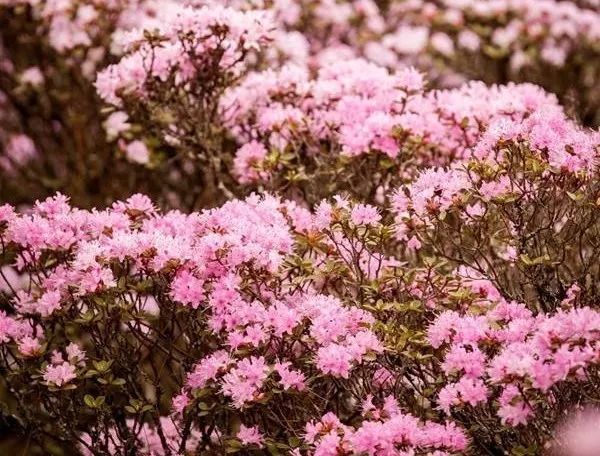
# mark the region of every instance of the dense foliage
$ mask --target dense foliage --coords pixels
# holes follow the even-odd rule
[[[228,0],[0,0],[0,430],[25,454],[141,455],[260,454],[302,456],[388,456],[511,455],[594,456],[599,453],[600,315],[600,132],[600,4],[595,0],[388,0]]]

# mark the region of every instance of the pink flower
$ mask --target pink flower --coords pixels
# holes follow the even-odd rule
[[[520,424],[526,424],[529,418],[533,412],[529,406],[523,401],[518,399],[520,394],[516,387],[512,385],[507,385],[500,398],[500,406],[498,413],[503,423],[508,424],[512,426],[516,426]]]
[[[61,307],[61,299],[60,292],[56,291],[48,291],[41,296],[33,306],[33,310],[38,313],[45,317],[49,316]]]
[[[85,353],[78,345],[74,343],[70,343],[65,350],[67,354],[68,361],[76,365],[79,364],[85,364],[86,357]]]
[[[190,401],[189,397],[185,394],[179,394],[173,398],[172,405],[174,411],[180,414],[182,414],[185,409],[189,403]]]
[[[316,365],[323,373],[345,378],[348,378],[351,367],[352,357],[348,350],[340,345],[336,344],[331,344],[327,346],[320,348],[317,353]]]
[[[54,385],[58,387],[61,387],[68,383],[72,380],[76,378],[75,366],[74,366],[67,362],[63,362],[55,365],[48,365],[43,373],[43,378],[46,382],[48,384]]]
[[[450,414],[452,408],[460,403],[459,396],[457,389],[455,384],[451,384],[443,387],[440,391],[437,399],[440,409],[444,411],[446,414]]]
[[[291,388],[296,390],[301,391],[305,389],[305,375],[298,371],[290,369],[291,363],[289,362],[279,362],[274,365],[274,370],[278,373],[281,378],[280,382],[284,389],[287,390]]]
[[[259,391],[269,374],[269,369],[265,362],[264,357],[256,357],[252,357],[243,359],[237,363],[236,367],[232,369],[224,375],[221,388],[224,395],[230,397],[233,402],[235,407],[242,408],[245,403],[255,400],[260,396]]]
[[[554,46],[549,45],[542,48],[541,50],[540,57],[547,62],[554,66],[559,67],[563,66],[565,62],[568,55],[568,51],[564,47]]]
[[[150,158],[150,154],[147,147],[143,142],[139,140],[135,140],[127,145],[125,149],[125,153],[128,159],[134,163],[143,164],[147,164]]]
[[[231,361],[229,355],[224,350],[220,350],[206,357],[196,365],[193,371],[187,377],[186,385],[190,388],[195,389],[199,389],[204,387],[208,381],[215,379],[218,374],[224,370]]]
[[[475,406],[480,403],[485,401],[487,398],[488,392],[487,388],[481,380],[477,379],[471,379],[467,377],[463,377],[458,381],[456,388],[462,402]]]
[[[490,200],[503,194],[508,192],[510,189],[510,184],[509,180],[507,176],[503,176],[497,181],[492,181],[481,184],[479,191],[482,196],[485,200]]]
[[[44,81],[44,77],[41,71],[38,67],[29,67],[21,73],[21,81],[26,84],[30,84],[32,86],[37,86],[41,85]]]
[[[22,134],[11,135],[5,147],[4,156],[0,156],[0,168],[1,168],[8,172],[12,172],[16,168],[24,166],[38,154],[38,152],[35,144],[31,138]]]
[[[252,427],[247,427],[242,424],[237,434],[237,438],[245,445],[256,445],[260,448],[263,448],[263,443],[264,439],[256,426]]]
[[[339,455],[341,441],[340,437],[333,433],[329,433],[323,436],[319,442],[315,447],[314,456],[335,456]]]
[[[171,296],[177,301],[190,306],[195,309],[204,301],[205,297],[204,282],[194,276],[191,272],[184,268],[183,270],[179,271],[171,284]]]
[[[481,40],[477,34],[470,30],[464,30],[459,33],[458,38],[458,42],[459,46],[472,52],[476,51],[480,48],[481,44]]]
[[[484,373],[486,358],[478,348],[470,348],[468,351],[463,345],[453,345],[446,354],[442,367],[447,374],[460,371],[464,372],[465,377],[473,379],[480,377]]]
[[[267,156],[267,149],[260,143],[256,141],[251,141],[239,148],[234,159],[234,171],[240,183],[249,183],[261,179],[266,179],[268,176],[266,172],[258,170],[261,163]]]
[[[416,236],[412,236],[408,241],[406,245],[409,250],[418,250],[422,247],[422,243],[421,242]]]
[[[111,139],[117,138],[121,133],[127,131],[131,126],[128,122],[128,116],[125,112],[121,111],[117,111],[112,113],[111,113],[104,123],[104,127],[106,131],[108,138]],[[133,159],[129,156],[128,154],[128,158]]]
[[[369,205],[361,204],[356,204],[352,209],[350,216],[353,223],[357,225],[373,225],[377,223],[381,220],[381,216],[378,212],[377,208]]]
[[[5,343],[12,339],[16,339],[27,336],[31,336],[32,328],[28,325],[23,322],[19,321],[8,315],[2,310],[0,310],[0,343]]]
[[[430,41],[432,48],[441,54],[448,57],[454,55],[454,44],[452,40],[449,36],[445,34],[440,32],[436,32],[431,36]]]
[[[28,336],[26,336],[18,341],[18,347],[19,351],[23,356],[30,357],[34,357],[41,354],[41,345],[39,339]]]

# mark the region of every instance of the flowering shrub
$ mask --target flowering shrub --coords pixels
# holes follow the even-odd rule
[[[538,109],[558,110],[556,98],[531,85],[486,86],[478,83],[471,83],[457,89],[424,92],[422,75],[412,68],[394,73],[360,59],[322,67],[313,80],[304,69],[293,66],[284,67],[280,72],[268,71],[249,75],[240,86],[230,90],[223,101],[226,120],[242,145],[237,151],[233,169],[240,182],[266,181],[270,189],[301,188],[304,199],[314,201],[341,190],[373,198],[378,188],[386,190],[424,164],[438,163],[442,165],[468,154],[489,124],[504,119],[517,122]]]
[[[442,367],[448,382],[438,394],[438,406],[448,414],[472,424],[481,419],[489,424],[479,426],[481,446],[496,445],[495,441],[514,438],[531,451],[538,451],[544,442],[540,437],[557,422],[570,401],[582,401],[596,374],[597,352],[594,325],[599,313],[593,307],[597,274],[595,245],[597,210],[596,166],[599,141],[598,134],[581,130],[557,112],[539,112],[518,123],[500,122],[483,135],[471,158],[449,169],[434,168],[423,171],[413,182],[398,190],[392,198],[396,219],[396,236],[415,249],[450,260],[484,300],[441,313],[427,331],[432,348],[443,349]],[[515,432],[509,429],[526,424],[528,431]],[[503,424],[507,430],[504,435],[497,432]]]
[[[324,203],[316,215],[270,197],[229,202],[217,209],[186,215],[176,212],[158,214],[149,199],[138,195],[107,210],[90,212],[71,208],[65,197],[59,195],[35,205],[32,214],[17,214],[8,205],[2,208],[4,303],[8,311],[1,314],[2,364],[11,393],[19,402],[13,413],[39,434],[48,433],[93,453],[127,454],[134,448],[166,454],[183,450],[274,446],[296,452],[314,447],[317,455],[332,451],[382,451],[386,448],[438,449],[458,453],[466,447],[468,437],[454,424],[423,423],[402,411],[390,392],[408,389],[403,385],[387,386],[398,374],[386,368],[385,347],[375,331],[373,315],[358,304],[376,299],[361,296],[367,279],[383,278],[398,265],[372,249],[365,250],[366,237],[382,230],[376,209],[362,205],[350,206],[342,199],[334,206]],[[388,391],[382,410],[378,412],[372,402]],[[378,442],[380,428],[390,429],[389,442]],[[14,267],[24,277],[10,280],[5,271]],[[334,435],[329,419],[343,428],[344,437]],[[383,380],[368,387],[372,375],[383,376]],[[364,419],[354,417],[363,407]],[[51,431],[45,427],[49,418],[53,421]],[[341,280],[349,283],[337,292]]]
[[[411,240],[417,245],[425,243],[438,255],[452,259],[498,281],[511,290],[509,296],[519,299],[537,296],[544,310],[556,309],[556,303],[573,282],[586,281],[586,274],[593,274],[595,223],[597,206],[596,169],[599,140],[598,132],[587,132],[569,121],[559,112],[544,111],[535,113],[522,122],[501,122],[492,126],[475,147],[471,158],[448,169],[434,168],[425,170],[411,183],[397,190],[392,199],[397,222],[398,239]],[[582,243],[578,248],[566,248],[575,232]],[[498,264],[502,271],[495,271]]]
[[[532,81],[557,94],[588,124],[598,125],[599,119],[600,94],[595,83],[600,68],[595,57],[600,43],[598,3],[594,1],[526,0],[479,1],[475,0],[456,1],[446,0],[439,2],[417,0],[404,2],[394,2],[392,8],[396,16],[421,32],[421,45],[416,52],[426,50],[436,58],[460,72],[491,82],[504,83],[511,81]]]
[[[282,0],[265,1],[159,0],[0,0],[0,453],[5,454],[4,436],[23,441],[22,454],[144,455],[257,454],[301,456],[500,455],[596,456],[597,440],[581,437],[597,426],[600,343],[599,279],[600,133],[586,126],[597,124],[597,0],[462,1]],[[488,82],[467,80],[472,73]]]
[[[218,103],[222,92],[237,81],[243,73],[248,55],[254,50],[258,50],[268,42],[270,25],[265,13],[260,11],[240,12],[230,8],[207,6],[199,8],[172,6],[169,10],[171,17],[164,20],[155,32],[139,29],[128,33],[124,44],[127,52],[117,64],[111,65],[99,73],[95,84],[100,96],[117,108],[123,108],[135,120],[149,127],[144,132],[146,142],[153,140],[175,159],[194,167],[196,183],[204,190],[225,190],[223,155],[224,132],[219,118]],[[137,140],[126,146],[125,153],[132,162],[148,163],[151,157],[144,142]],[[130,130],[123,120],[127,114],[118,110],[107,119],[107,126],[117,134]],[[219,200],[214,194],[208,201]]]
[[[121,33],[136,25],[150,25],[159,3],[154,1],[127,2],[75,0],[42,2],[23,0],[5,0],[0,5],[0,116],[2,123],[0,130],[0,157],[3,164],[0,168],[0,191],[2,200],[30,204],[33,198],[52,194],[59,190],[70,194],[81,205],[105,204],[115,197],[129,196],[133,189],[153,191],[146,170],[137,170],[133,175],[130,167],[115,158],[115,145],[106,141],[103,128],[102,105],[97,97],[92,83],[96,76],[96,71],[111,61],[112,51],[119,52],[112,44],[112,35]],[[14,153],[11,145],[14,137],[25,138],[34,145],[35,154]]]

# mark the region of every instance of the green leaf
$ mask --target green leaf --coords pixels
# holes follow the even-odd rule
[[[96,407],[94,397],[88,394],[87,393],[84,397],[84,403],[89,407],[94,408]]]
[[[538,454],[539,454],[537,450],[534,446],[528,447],[521,446],[517,446],[517,447],[512,448],[510,454],[512,456],[534,456]]]
[[[566,192],[570,199],[574,201],[574,202],[578,202],[582,200],[583,199],[585,195],[583,193],[579,192],[570,192],[568,191]]]
[[[112,365],[112,361],[106,361],[103,360],[99,361],[93,361],[93,365],[96,370],[100,373],[104,373],[108,371]]]
[[[229,448],[235,448],[239,450],[240,449],[243,447],[242,443],[237,439],[232,438],[225,441],[225,445]]]
[[[267,448],[269,452],[272,456],[278,456],[281,454],[279,449],[275,444],[271,443],[272,444],[267,444]]]
[[[209,410],[212,408],[209,405],[203,402],[201,402],[198,404],[198,408],[201,410]]]
[[[288,443],[290,447],[295,448],[300,446],[301,444],[301,440],[298,438],[294,436],[292,436],[288,439]]]

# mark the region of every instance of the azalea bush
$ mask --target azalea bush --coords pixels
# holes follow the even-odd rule
[[[55,0],[51,1],[0,0],[0,417],[0,429],[22,454],[142,455],[259,454],[302,456],[474,455],[589,456],[600,451],[594,438],[599,415],[600,313],[598,306],[600,197],[597,69],[599,7],[595,1],[370,1]]]
[[[426,91],[424,76],[412,67],[394,73],[363,60],[350,60],[321,67],[316,77],[312,79],[302,68],[287,66],[277,73],[269,71],[249,75],[241,85],[227,92],[223,103],[228,114],[227,121],[241,146],[236,152],[233,164],[233,172],[241,184],[258,185],[292,195],[300,192],[304,201],[313,202],[339,191],[349,192],[361,198],[380,199],[397,184],[408,178],[424,166],[434,164],[447,165],[468,155],[490,123],[502,120],[518,122],[537,110],[558,109],[556,97],[530,84],[489,86],[474,81],[455,89]]]
[[[142,185],[143,179],[136,179],[115,160],[115,151],[104,137],[102,109],[93,87],[96,71],[110,61],[110,37],[114,30],[131,25],[131,14],[117,2],[47,2],[5,1],[0,6],[1,37],[0,42],[0,99],[2,126],[0,133],[2,156],[0,192],[3,200],[18,203],[30,203],[32,197],[43,197],[59,190],[70,193],[81,205],[107,204],[109,198],[129,195],[131,190],[127,180],[133,180],[132,187]]]
[[[595,383],[595,304],[597,272],[595,259],[596,211],[598,206],[596,158],[599,137],[565,120],[563,114],[544,111],[519,122],[501,124],[485,133],[470,159],[448,169],[434,168],[425,170],[412,182],[398,189],[392,198],[398,236],[415,249],[452,263],[484,300],[441,313],[428,329],[429,342],[444,353],[443,367],[450,381],[438,394],[439,406],[448,414],[466,418],[481,431],[480,442],[493,446],[510,435],[497,432],[502,425],[523,426],[512,435],[532,454],[540,452],[547,442],[541,435],[551,430],[568,408],[595,399],[585,390]],[[477,425],[477,420],[494,424],[489,427]]]
[[[2,198],[21,205],[57,192],[69,193],[75,202],[86,207],[105,205],[140,190],[151,195],[163,206],[195,209],[247,193],[236,186],[233,159],[237,145],[230,140],[239,133],[228,128],[229,111],[222,104],[224,91],[242,84],[247,71],[283,71],[288,64],[300,67],[309,81],[322,79],[322,69],[340,62],[361,58],[397,74],[410,65],[425,73],[430,89],[456,87],[472,76],[490,83],[533,82],[558,95],[569,114],[579,117],[586,125],[598,125],[597,54],[597,4],[557,1],[452,3],[351,1],[271,2],[191,0],[143,0],[129,1],[87,0],[50,1],[6,0],[0,6],[0,87],[2,163]]]
[[[427,52],[437,64],[454,68],[456,72],[488,82],[503,83],[510,81],[529,81],[534,82],[558,94],[571,111],[587,124],[597,126],[599,122],[600,92],[595,82],[600,69],[596,57],[600,46],[598,4],[594,1],[527,0],[523,1],[502,0],[498,1],[454,0],[432,1],[411,0],[403,2],[391,2],[391,15],[414,32],[418,44],[414,51]],[[403,34],[393,30],[388,41],[392,43],[401,42]]]
[[[148,198],[138,195],[101,212],[74,209],[62,194],[35,205],[31,213],[20,214],[5,205],[2,212],[3,278],[5,282],[2,345],[6,383],[16,402],[11,414],[42,438],[47,434],[91,454],[264,451],[297,454],[383,454],[403,450],[455,452],[516,450],[537,453],[551,440],[554,427],[568,408],[594,398],[599,314],[594,308],[596,274],[594,246],[597,199],[594,181],[598,136],[577,127],[558,110],[488,130],[471,156],[453,168],[424,170],[392,194],[390,210],[337,197],[318,203],[312,211],[294,202],[256,195],[198,213],[158,212]]]
[[[386,298],[415,294],[412,283],[396,271],[401,264],[377,250],[392,233],[379,223],[376,208],[339,201],[333,205],[324,202],[316,214],[307,213],[292,203],[254,196],[211,210],[185,215],[178,212],[158,213],[148,198],[138,195],[107,210],[90,212],[71,208],[63,195],[36,204],[32,214],[17,214],[8,205],[2,208],[4,303],[1,324],[3,369],[10,394],[17,400],[11,414],[39,438],[47,434],[88,454],[174,453],[190,451],[215,453],[267,448],[272,452],[338,451],[359,452],[382,448],[459,453],[467,447],[467,434],[455,424],[425,412],[422,406],[415,406],[415,416],[400,406],[397,398],[414,394],[403,378],[427,378],[425,371],[403,375],[404,368],[418,369],[410,354],[403,367],[399,351],[386,349],[374,316],[368,309]],[[425,319],[408,316],[405,322],[416,330]],[[395,314],[395,325],[406,319]],[[384,428],[387,441],[379,441]]]

